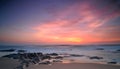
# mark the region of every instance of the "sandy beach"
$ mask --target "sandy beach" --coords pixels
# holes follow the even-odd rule
[[[30,63],[29,67],[26,68],[26,67],[23,69],[120,69],[120,66],[114,65],[100,64],[86,63],[53,63],[52,65],[48,65],[42,64],[38,65],[34,64],[35,65],[31,64]],[[0,58],[0,69],[13,69],[17,67],[19,65],[21,64],[17,61],[19,60],[14,59],[4,58]]]
[[[0,58],[0,69],[13,69],[19,65],[21,63],[19,62],[18,61],[18,60],[7,58]]]
[[[59,63],[55,63],[57,64],[49,65],[32,65],[26,69],[120,69],[120,66],[107,65],[99,64],[85,63],[69,63],[65,64]]]

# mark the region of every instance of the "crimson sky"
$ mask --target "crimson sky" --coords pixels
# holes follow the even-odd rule
[[[10,44],[8,43],[15,44],[83,44],[110,43],[120,43],[120,0],[1,0],[0,3],[0,44]]]

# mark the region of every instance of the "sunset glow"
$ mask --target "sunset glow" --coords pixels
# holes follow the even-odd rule
[[[23,1],[12,1],[10,2],[4,1],[3,0],[4,4],[1,4],[1,6],[0,10],[2,10],[0,13],[3,16],[0,16],[3,19],[0,19],[1,20],[0,27],[0,43],[4,44],[5,43],[11,43],[16,44],[14,43],[19,43],[26,44],[24,43],[31,44],[80,44],[99,43],[120,43],[120,8],[120,4],[119,0],[113,1],[115,0],[49,0],[51,1],[45,0],[47,1],[41,0],[40,1],[38,0],[34,1],[30,0],[29,2],[27,1],[21,0]]]

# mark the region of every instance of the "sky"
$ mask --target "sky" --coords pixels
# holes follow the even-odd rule
[[[120,0],[0,0],[0,44],[98,44],[105,43],[109,44],[114,43],[120,43]]]

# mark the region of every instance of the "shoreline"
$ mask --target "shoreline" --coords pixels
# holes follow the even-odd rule
[[[31,63],[31,62],[35,64],[39,63],[37,64],[39,64],[40,61],[43,65],[45,61],[46,64],[50,64],[55,62],[56,64],[56,62],[59,63],[57,62],[64,63],[91,63],[100,64],[113,65],[120,66],[120,63],[116,62],[117,61],[113,62],[115,61],[111,62],[113,61],[109,62],[99,61],[94,61],[93,63],[93,60],[99,60],[104,58],[97,56],[88,56],[86,57],[90,59],[86,60],[83,59],[83,61],[75,59],[71,59],[70,57],[85,57],[85,55],[71,54],[68,55],[67,53],[67,55],[65,54],[52,53],[46,54],[40,53],[42,52],[36,53],[26,53],[22,52],[21,54],[19,53],[6,55],[1,57],[0,58],[4,58],[17,59],[26,64],[26,62]]]
[[[120,66],[118,65],[104,64],[90,63],[64,63],[56,62],[58,63],[53,63],[49,65],[43,64],[30,64],[29,67],[25,67],[22,69],[41,69],[39,68],[44,69],[120,69]],[[21,64],[20,63],[17,59],[4,58],[0,58],[0,65],[1,69],[14,69]]]
[[[120,69],[120,66],[116,66],[112,65],[103,64],[89,63],[54,63],[51,65],[31,65],[27,68],[25,69],[39,69],[41,66],[41,69]]]
[[[84,64],[98,64],[107,65],[120,66],[120,64],[109,64],[105,62],[84,62],[76,61],[72,61],[72,62],[69,60],[65,61],[67,60],[62,60],[66,62],[61,62],[64,64],[68,64],[71,63],[69,64],[73,63]],[[67,61],[68,61],[68,62],[67,63]]]

